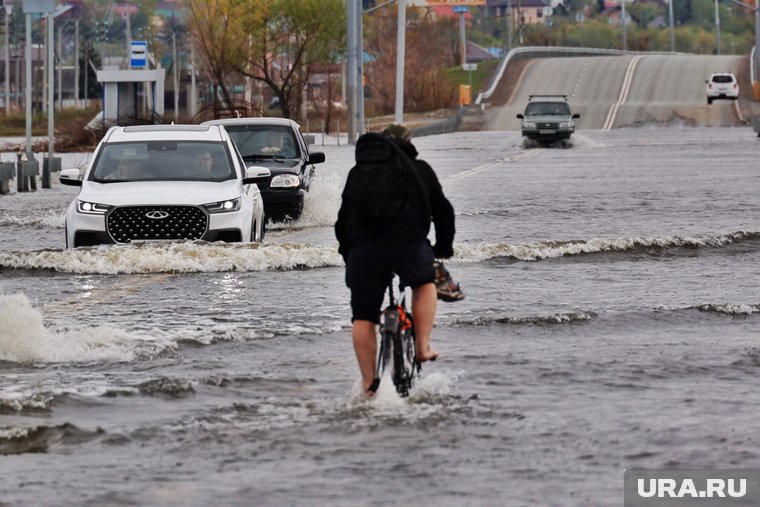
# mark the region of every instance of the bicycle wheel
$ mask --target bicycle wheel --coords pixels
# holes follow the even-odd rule
[[[394,334],[399,330],[399,314],[397,308],[390,305],[383,310],[381,315],[380,326],[380,344],[377,358],[375,379],[369,389],[371,392],[377,392],[380,380],[385,370],[391,363],[391,357],[393,349],[393,340]]]
[[[415,375],[420,369],[419,364],[416,359],[415,342],[415,337],[413,323],[411,316],[405,313],[401,307],[399,308],[400,318],[399,327],[392,337],[393,351],[393,381],[399,396],[404,397],[408,396],[413,384]]]

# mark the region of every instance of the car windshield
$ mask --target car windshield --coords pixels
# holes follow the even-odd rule
[[[716,83],[729,83],[733,82],[733,76],[729,75],[717,75],[713,76],[712,81]]]
[[[263,159],[291,159],[300,157],[300,151],[293,131],[290,127],[284,126],[258,125],[249,125],[233,126],[229,125],[225,127],[244,159],[248,160]]]
[[[558,115],[566,116],[570,115],[570,109],[568,104],[564,102],[532,102],[527,104],[525,115],[529,116]]]
[[[143,141],[139,142],[113,143],[105,145],[99,155],[89,179],[95,181],[105,183],[133,181],[221,181],[233,179],[236,175],[225,143],[213,142],[169,141]]]

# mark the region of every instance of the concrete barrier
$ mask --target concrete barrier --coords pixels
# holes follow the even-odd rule
[[[19,161],[17,164],[17,192],[32,191],[37,190],[37,183],[36,178],[39,174],[39,163],[35,160],[30,161]]]
[[[13,162],[4,162],[0,164],[0,194],[6,194],[10,192],[10,181],[15,177],[16,169],[16,164]]]
[[[51,172],[61,172],[61,157],[43,157],[42,183],[42,187],[47,189],[51,188]]]

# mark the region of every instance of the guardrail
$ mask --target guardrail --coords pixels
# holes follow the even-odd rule
[[[527,58],[563,56],[617,56],[631,53],[626,51],[610,49],[587,48],[559,47],[527,46],[512,49],[502,60],[487,89],[479,94],[474,103],[480,104],[494,93],[510,61],[514,59]]]
[[[455,114],[445,119],[429,124],[410,128],[411,133],[415,137],[448,133],[455,132],[463,122],[464,110],[461,106]]]

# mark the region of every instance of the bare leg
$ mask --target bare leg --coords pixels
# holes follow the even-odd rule
[[[437,304],[437,292],[434,284],[430,283],[421,286],[413,290],[412,297],[412,313],[414,317],[416,336],[416,356],[419,362],[423,362],[431,360],[435,360],[438,356],[437,352],[431,348],[430,341]]]
[[[373,394],[367,392],[374,379],[376,372],[377,340],[375,324],[374,322],[363,320],[354,320],[352,328],[352,335],[354,347],[363,380],[363,389],[366,394]]]

